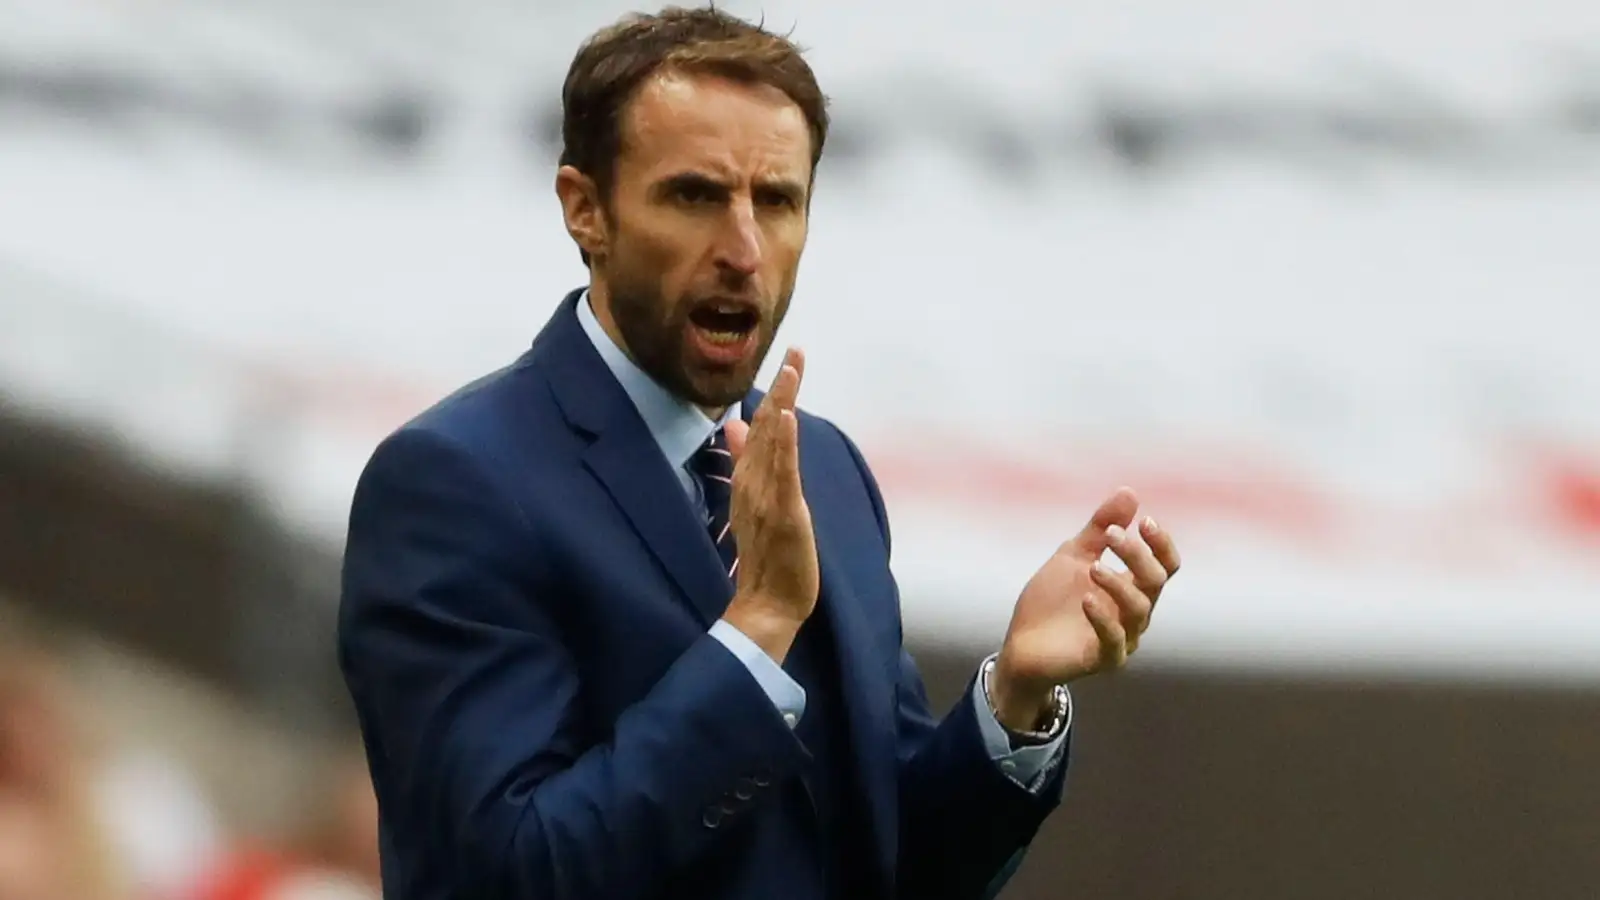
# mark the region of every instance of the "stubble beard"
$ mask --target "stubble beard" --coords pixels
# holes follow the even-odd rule
[[[694,303],[688,298],[670,307],[656,284],[644,282],[633,283],[625,280],[611,284],[610,310],[626,349],[637,366],[675,396],[704,410],[721,410],[743,400],[752,389],[760,367],[771,348],[778,326],[787,312],[790,296],[781,297],[772,316],[763,316],[757,327],[756,350],[749,360],[731,368],[713,368],[692,365],[688,357],[688,331],[692,326],[687,316]]]

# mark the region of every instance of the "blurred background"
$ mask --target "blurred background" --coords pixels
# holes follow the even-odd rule
[[[810,245],[785,340],[809,351],[805,403],[851,430],[877,470],[891,506],[908,630],[938,703],[949,704],[1000,637],[1018,587],[1109,489],[1127,482],[1184,545],[1186,563],[1133,670],[1077,690],[1075,770],[1068,798],[1006,896],[1014,898],[1600,898],[1600,5],[1578,0],[988,2],[800,0],[726,6],[795,33],[835,101],[836,127],[819,179]],[[627,7],[546,0],[0,0],[0,898],[7,900],[271,900],[376,896],[373,809],[331,645],[342,529],[356,473],[382,435],[457,385],[516,357],[583,273],[552,196],[560,79],[580,39]]]

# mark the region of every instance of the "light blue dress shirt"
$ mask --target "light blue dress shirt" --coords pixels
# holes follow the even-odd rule
[[[741,415],[740,405],[731,406],[715,423],[698,408],[674,396],[634,364],[601,327],[585,295],[576,307],[581,326],[606,364],[631,399],[691,501],[705,514],[705,500],[699,483],[688,466],[694,454],[724,424]],[[1066,725],[1056,739],[1046,744],[1012,749],[1011,741],[990,707],[981,684],[975,684],[971,697],[989,754],[1008,776],[1023,786],[1034,787],[1043,782],[1059,761],[1071,720],[1070,703]],[[710,634],[731,651],[750,672],[792,728],[805,713],[806,691],[751,639],[721,619],[710,628]]]

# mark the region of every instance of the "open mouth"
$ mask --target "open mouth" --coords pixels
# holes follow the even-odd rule
[[[726,302],[714,302],[702,305],[690,312],[689,320],[702,334],[706,340],[713,344],[731,346],[740,344],[754,331],[760,320],[756,310],[747,304]]]

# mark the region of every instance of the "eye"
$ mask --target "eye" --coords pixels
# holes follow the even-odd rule
[[[788,192],[776,189],[763,189],[757,191],[754,198],[758,206],[771,208],[788,209],[797,207],[797,200]]]
[[[673,182],[670,189],[670,195],[676,201],[690,205],[699,205],[720,202],[724,193],[723,189],[713,183],[700,179],[681,179]]]

